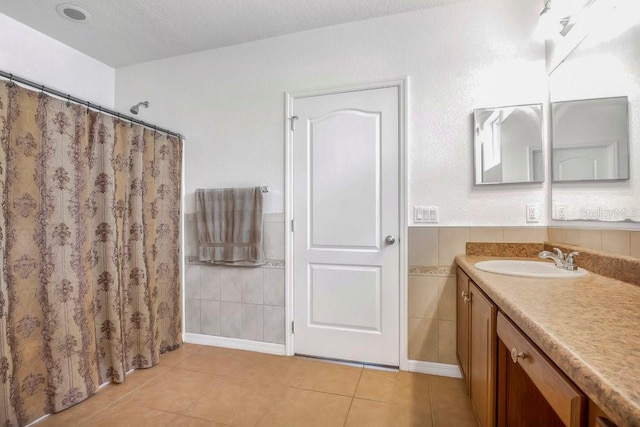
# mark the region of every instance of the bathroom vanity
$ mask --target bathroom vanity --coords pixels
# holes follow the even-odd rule
[[[580,278],[556,279],[511,276],[486,272],[473,267],[477,262],[496,258],[466,255],[457,257],[457,351],[463,375],[481,427],[502,426],[640,426],[640,287],[591,273]]]

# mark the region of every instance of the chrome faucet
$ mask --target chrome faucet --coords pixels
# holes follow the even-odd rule
[[[575,257],[580,254],[577,252],[572,252],[565,256],[562,251],[558,248],[554,247],[555,254],[549,251],[544,251],[540,252],[538,256],[543,259],[552,259],[555,263],[556,267],[566,270],[573,271],[579,269],[575,264]]]
[[[553,248],[556,252],[556,254],[551,253],[553,252],[548,251],[544,251],[540,252],[538,256],[543,259],[552,259],[555,263],[558,268],[563,268],[565,262],[564,255],[560,249],[558,248]]]

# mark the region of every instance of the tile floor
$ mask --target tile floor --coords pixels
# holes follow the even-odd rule
[[[390,372],[337,364],[297,357],[285,357],[214,347],[186,344],[179,349],[162,356],[160,364],[153,368],[133,371],[121,385],[109,384],[85,402],[42,420],[37,426],[136,426],[395,426],[433,426],[478,427],[462,380],[403,372]]]

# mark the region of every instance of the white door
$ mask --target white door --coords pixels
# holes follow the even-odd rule
[[[565,148],[553,150],[554,179],[558,181],[587,180],[612,179],[617,176],[617,157],[616,142],[607,146],[585,147]]]
[[[298,116],[293,134],[293,216],[295,227],[293,238],[293,270],[295,337],[294,341],[295,353],[394,366],[399,365],[399,207],[399,87],[390,87],[293,99],[293,114]]]

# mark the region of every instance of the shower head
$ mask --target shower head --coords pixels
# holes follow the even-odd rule
[[[142,106],[146,108],[149,106],[149,102],[148,101],[144,101],[135,105],[130,108],[130,112],[135,115],[137,115],[139,112],[139,107]]]

